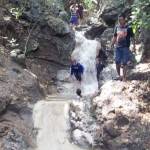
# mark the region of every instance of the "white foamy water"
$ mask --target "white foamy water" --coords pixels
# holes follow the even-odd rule
[[[37,102],[37,103],[34,108],[33,113],[34,126],[38,129],[37,142],[37,146],[36,150],[82,150],[82,149],[75,145],[70,143],[68,139],[68,128],[69,130],[68,123],[68,113],[69,101],[64,100],[59,102],[59,98],[56,97],[55,100],[43,101]],[[81,88],[83,94],[92,94],[98,90],[98,85],[96,75],[96,67],[95,63],[97,42],[93,40],[88,40],[84,37],[84,33],[82,32],[76,32],[76,47],[72,55],[79,62],[84,66],[84,74],[82,83]],[[58,83],[58,88],[62,89],[62,91],[63,96],[66,92],[69,95],[75,94],[73,89],[75,85],[71,82],[72,83],[63,83],[61,81],[59,85]],[[60,71],[58,74],[58,78],[63,81],[64,79],[69,77],[69,71]],[[72,99],[69,100],[72,101]]]
[[[72,58],[75,59],[84,66],[84,70],[83,79],[81,83],[81,87],[76,81],[73,81],[69,83],[58,83],[58,88],[59,86],[62,90],[61,93],[65,95],[74,95],[77,88],[81,88],[82,92],[83,95],[87,95],[95,93],[98,89],[98,84],[96,76],[96,59],[95,61],[96,55],[96,51],[98,44],[98,42],[94,40],[89,40],[84,37],[84,32],[76,32],[76,45],[75,49],[72,54]],[[65,78],[68,78],[70,73],[68,70],[64,71],[65,70],[60,70],[57,76],[58,80],[65,80]]]
[[[68,112],[69,104],[66,102],[52,102],[40,101],[35,105],[33,113],[35,128],[36,128],[40,131],[39,132],[37,136],[37,146],[36,150],[82,150],[77,146],[69,142],[68,133]]]
[[[74,58],[83,65],[85,70],[84,71],[83,80],[81,88],[83,92],[84,95],[88,94],[92,94],[98,90],[98,85],[96,75],[96,59],[95,61],[96,55],[96,50],[98,43],[97,41],[93,40],[89,40],[84,37],[84,32],[76,32],[76,47],[72,54],[73,59]]]

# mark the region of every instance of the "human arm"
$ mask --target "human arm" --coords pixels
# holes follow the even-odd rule
[[[74,73],[74,69],[72,65],[70,71],[70,75],[71,77]]]
[[[117,37],[113,36],[111,43],[111,48],[113,48],[115,43],[116,43]]]
[[[111,48],[113,48],[115,43],[116,43],[117,39],[117,27],[115,27],[113,37],[111,43]]]

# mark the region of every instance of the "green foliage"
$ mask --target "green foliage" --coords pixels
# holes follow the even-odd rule
[[[11,12],[13,16],[15,16],[16,19],[20,19],[19,18],[22,14],[23,10],[19,8],[11,8],[10,11]]]
[[[27,0],[23,0],[25,1],[22,1],[18,4],[20,5],[16,7],[15,5],[11,7],[13,8],[10,9],[10,13],[11,12],[13,16],[15,16],[16,19],[20,19],[19,18],[22,14],[23,12],[29,4],[29,1]]]
[[[131,14],[133,29],[135,33],[136,33],[139,28],[141,28],[150,29],[150,0],[135,0],[134,4],[131,6],[133,7],[132,10],[132,16]]]
[[[84,3],[87,9],[92,10],[94,7],[92,0],[84,0]]]

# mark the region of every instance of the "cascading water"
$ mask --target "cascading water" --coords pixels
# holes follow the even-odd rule
[[[95,62],[96,55],[97,41],[92,40],[88,40],[83,36],[84,34],[84,32],[76,32],[76,39],[77,45],[75,49],[72,54],[72,57],[76,59],[78,61],[84,66],[85,70],[83,77],[83,81],[81,87],[82,90],[84,95],[91,94],[98,90],[98,85],[96,75],[96,60]]]
[[[55,100],[51,101],[50,97],[48,100],[50,101],[41,101],[36,104],[34,108],[33,114],[34,124],[35,128],[40,129],[38,130],[37,141],[37,149],[35,150],[80,150],[82,149],[70,143],[69,140],[67,131],[68,129],[68,119],[67,115],[66,115],[68,111],[69,101],[66,101],[65,98],[61,101],[60,102],[56,96]],[[83,65],[85,69],[81,89],[84,95],[91,94],[98,90],[98,85],[96,77],[96,70],[95,63],[96,53],[97,41],[88,40],[84,37],[84,33],[82,32],[76,32],[76,47],[72,54],[73,57]],[[62,94],[65,94],[65,92],[71,95],[74,94],[75,96],[74,87],[74,83],[63,83],[62,82],[57,86],[61,85],[64,89],[62,89]],[[69,75],[69,71],[63,73],[63,71],[59,71],[61,72],[58,72],[58,77],[62,77],[66,78],[64,76],[68,77]],[[64,85],[63,87],[62,84]]]
[[[84,95],[89,95],[95,93],[98,89],[98,85],[96,75],[96,59],[95,61],[96,55],[96,51],[98,43],[97,41],[93,40],[89,40],[84,37],[84,32],[77,32],[76,30],[76,45],[75,49],[72,54],[72,58],[76,60],[81,63],[84,67],[84,71],[83,78],[81,85],[77,84],[78,83],[73,81],[70,83],[66,83],[62,84],[62,82],[58,82],[58,84],[61,88],[61,94],[68,95],[68,94],[70,95],[75,94],[75,92],[77,88],[81,88],[83,96]],[[64,79],[69,77],[70,76],[70,72],[66,70],[60,70],[58,73],[58,80],[64,80]]]

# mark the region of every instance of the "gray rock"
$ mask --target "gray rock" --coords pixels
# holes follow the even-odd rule
[[[17,53],[15,51],[11,51],[10,56],[13,60],[14,59],[17,57]]]
[[[91,26],[91,28],[87,31],[85,33],[86,38],[91,39],[100,38],[101,34],[104,32],[107,27],[105,25],[101,24],[99,25],[95,25]]]
[[[41,0],[31,0],[27,2],[26,3],[28,4],[24,4],[22,0],[22,5],[26,6],[26,8],[22,15],[22,18],[27,20],[31,22],[36,22],[46,17],[44,16],[47,15],[51,15],[57,17],[58,15],[59,9],[64,10],[64,1],[60,0],[55,0],[44,2]]]
[[[35,40],[31,40],[30,42],[30,46],[31,45],[29,49],[32,51],[36,51],[38,49],[39,45],[39,43]]]
[[[10,57],[14,60],[16,60],[18,55],[22,53],[23,52],[19,49],[15,49],[10,52]]]
[[[16,49],[12,50],[15,51],[17,55],[22,53],[22,50],[20,49]]]
[[[0,114],[4,111],[5,111],[7,107],[11,102],[11,98],[7,96],[1,95],[0,96]]]
[[[18,55],[16,51],[12,51],[10,55],[13,61],[19,64],[20,65],[25,66],[25,54],[19,54],[18,52]]]
[[[17,129],[14,129],[9,132],[8,133],[6,137],[4,139],[3,146],[4,150],[27,150],[28,146],[26,142],[25,141],[24,137],[23,136]]]
[[[122,115],[120,116],[119,116],[115,119],[117,119],[117,125],[121,127],[125,126],[129,124],[129,119],[126,117]]]
[[[106,52],[108,59],[107,61],[110,63],[113,63],[114,59],[114,56],[113,49],[110,49],[110,46],[114,31],[114,29],[112,28],[107,28],[103,33],[100,38],[100,41],[102,49]]]
[[[90,134],[85,132],[78,129],[74,130],[72,135],[74,136],[72,137],[75,142],[81,146],[86,147],[91,144],[92,144],[93,141],[91,140],[93,140]]]
[[[69,17],[66,11],[62,11],[59,13],[59,17],[65,22],[69,23]]]
[[[4,65],[5,71],[3,74],[4,78],[5,76],[5,81],[0,81],[1,83],[0,92],[0,96],[3,103],[4,100],[6,104],[5,105],[11,100],[11,102],[16,103],[19,99],[20,101],[20,103],[17,104],[21,104],[21,103],[21,99],[23,104],[24,102],[22,101],[26,101],[34,102],[43,97],[43,93],[39,85],[38,79],[37,78],[34,74],[29,71],[23,69],[15,63],[10,60],[5,61],[6,58],[5,58],[3,63]],[[21,56],[19,56],[24,58],[24,55]]]
[[[119,136],[120,136],[121,132],[117,129],[119,128],[116,128],[113,122],[109,121],[105,123],[104,128],[104,132],[106,132],[111,138],[115,138]]]
[[[64,35],[70,33],[70,29],[67,23],[66,23],[60,19],[59,18],[55,18],[51,16],[49,16],[48,21],[48,26],[49,26],[51,30],[55,32],[55,34],[62,35]]]
[[[25,64],[25,54],[21,54],[17,56],[16,61],[17,63],[24,66]]]
[[[113,27],[115,24],[118,18],[118,15],[121,13],[123,13],[128,17],[131,11],[131,8],[129,7],[124,8],[124,5],[122,4],[113,6],[109,5],[109,6],[105,8],[100,16],[103,20],[108,26]]]
[[[32,117],[32,113],[30,106],[38,100],[43,98],[44,97],[44,93],[39,84],[37,77],[32,73],[28,71],[23,69],[18,65],[11,60],[1,54],[0,59],[0,61],[1,59],[3,64],[3,68],[0,67],[1,74],[3,70],[3,75],[4,79],[0,81],[1,86],[0,87],[0,113],[1,117],[0,128],[0,134],[1,140],[0,149],[3,150],[27,150],[28,147],[33,147],[33,143],[34,143],[32,130],[33,126]]]

